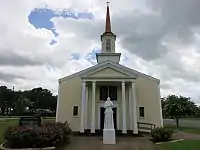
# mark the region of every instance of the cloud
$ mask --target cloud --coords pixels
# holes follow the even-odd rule
[[[96,64],[95,56],[95,52],[100,52],[101,46],[100,35],[104,32],[105,14],[106,7],[105,3],[99,0],[87,0],[83,2],[75,0],[50,0],[52,1],[40,0],[36,1],[28,0],[14,1],[9,0],[0,2],[0,71],[13,76],[5,80],[2,74],[0,77],[0,83],[11,87],[15,85],[16,89],[29,89],[40,85],[53,91],[53,93],[57,93],[57,79],[84,69]],[[195,102],[199,103],[200,93],[199,89],[200,81],[199,75],[200,73],[200,67],[196,64],[200,63],[199,45],[200,41],[200,24],[199,11],[198,7],[200,2],[196,0],[162,0],[158,1],[154,0],[134,0],[136,1],[126,0],[122,2],[111,0],[111,20],[113,32],[117,35],[116,46],[116,52],[122,52],[121,64],[161,79],[161,92],[162,96],[175,93],[191,97]]]
[[[18,75],[20,76],[17,75],[6,73],[2,71],[0,71],[0,80],[6,82],[12,82],[16,80],[14,79],[25,79],[25,77]]]
[[[116,29],[116,33],[118,33],[121,44],[124,48],[137,55],[137,56],[142,58],[146,60],[152,60],[164,55],[167,51],[166,47],[163,43],[162,39],[163,35],[164,37],[165,31],[162,27],[162,21],[154,14],[137,13],[137,14],[133,11],[129,11],[131,12],[127,12],[127,14],[122,14],[116,15],[113,19],[113,24],[117,24],[113,28]],[[134,15],[131,14],[136,14]],[[126,17],[123,16],[125,15]]]
[[[17,66],[15,67],[22,66],[27,66],[42,65],[43,63],[36,59],[32,58],[28,58],[28,56],[24,56],[11,52],[7,52],[9,53],[3,52],[5,53],[0,53],[0,66]]]
[[[61,11],[55,11],[51,9],[47,8],[34,8],[36,9],[32,10],[28,17],[29,18],[29,22],[37,29],[40,28],[44,28],[52,31],[52,32],[55,36],[55,37],[59,35],[56,31],[56,29],[52,21],[51,20],[52,18],[57,17],[69,18],[78,19],[92,19],[94,17],[92,13],[80,12],[75,11],[71,10],[67,10],[65,9]]]

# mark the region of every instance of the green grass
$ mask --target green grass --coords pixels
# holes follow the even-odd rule
[[[17,125],[18,121],[18,119],[3,119],[5,120],[0,120],[0,142],[1,144],[4,140],[3,135],[6,129],[10,126],[12,126]]]
[[[19,118],[13,119],[6,118],[1,120],[0,121],[0,145],[3,141],[4,143],[4,140],[3,135],[5,131],[9,126],[13,126],[18,125],[19,121]],[[44,121],[53,121],[56,119],[52,117],[48,117],[44,119],[41,120]]]
[[[159,145],[159,148],[162,150],[196,150],[200,149],[200,140],[184,140],[186,141],[174,142],[170,142],[164,143]]]
[[[200,128],[196,128],[186,127],[181,127],[177,128],[176,126],[164,126],[167,128],[174,129],[176,131],[182,131],[194,134],[200,134]]]

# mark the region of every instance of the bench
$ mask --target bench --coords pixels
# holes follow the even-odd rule
[[[150,133],[154,128],[155,130],[156,125],[155,125],[151,123],[137,122],[138,126],[138,130],[142,132],[149,132]]]

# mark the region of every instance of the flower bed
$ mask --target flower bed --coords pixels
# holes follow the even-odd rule
[[[39,148],[52,147],[56,147],[69,141],[69,136],[71,132],[71,129],[70,129],[68,124],[66,123],[62,123],[56,122],[58,123],[48,122],[50,123],[45,123],[40,126],[28,127],[24,127],[18,126],[10,127],[5,131],[4,136],[4,137],[6,141],[4,145],[3,146],[7,148],[13,148],[17,149],[22,148]]]

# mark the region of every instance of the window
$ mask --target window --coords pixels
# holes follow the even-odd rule
[[[117,87],[115,86],[109,86],[109,96],[111,100],[117,100]]]
[[[109,96],[112,101],[114,100],[117,100],[117,86],[100,86],[100,100],[106,101]]]
[[[140,117],[144,117],[144,107],[139,107],[139,111]]]
[[[78,116],[78,106],[74,106],[73,109],[73,116]]]
[[[100,86],[100,100],[107,100],[108,96],[108,86]]]
[[[107,52],[111,51],[111,39],[106,39],[106,51],[109,51]]]

